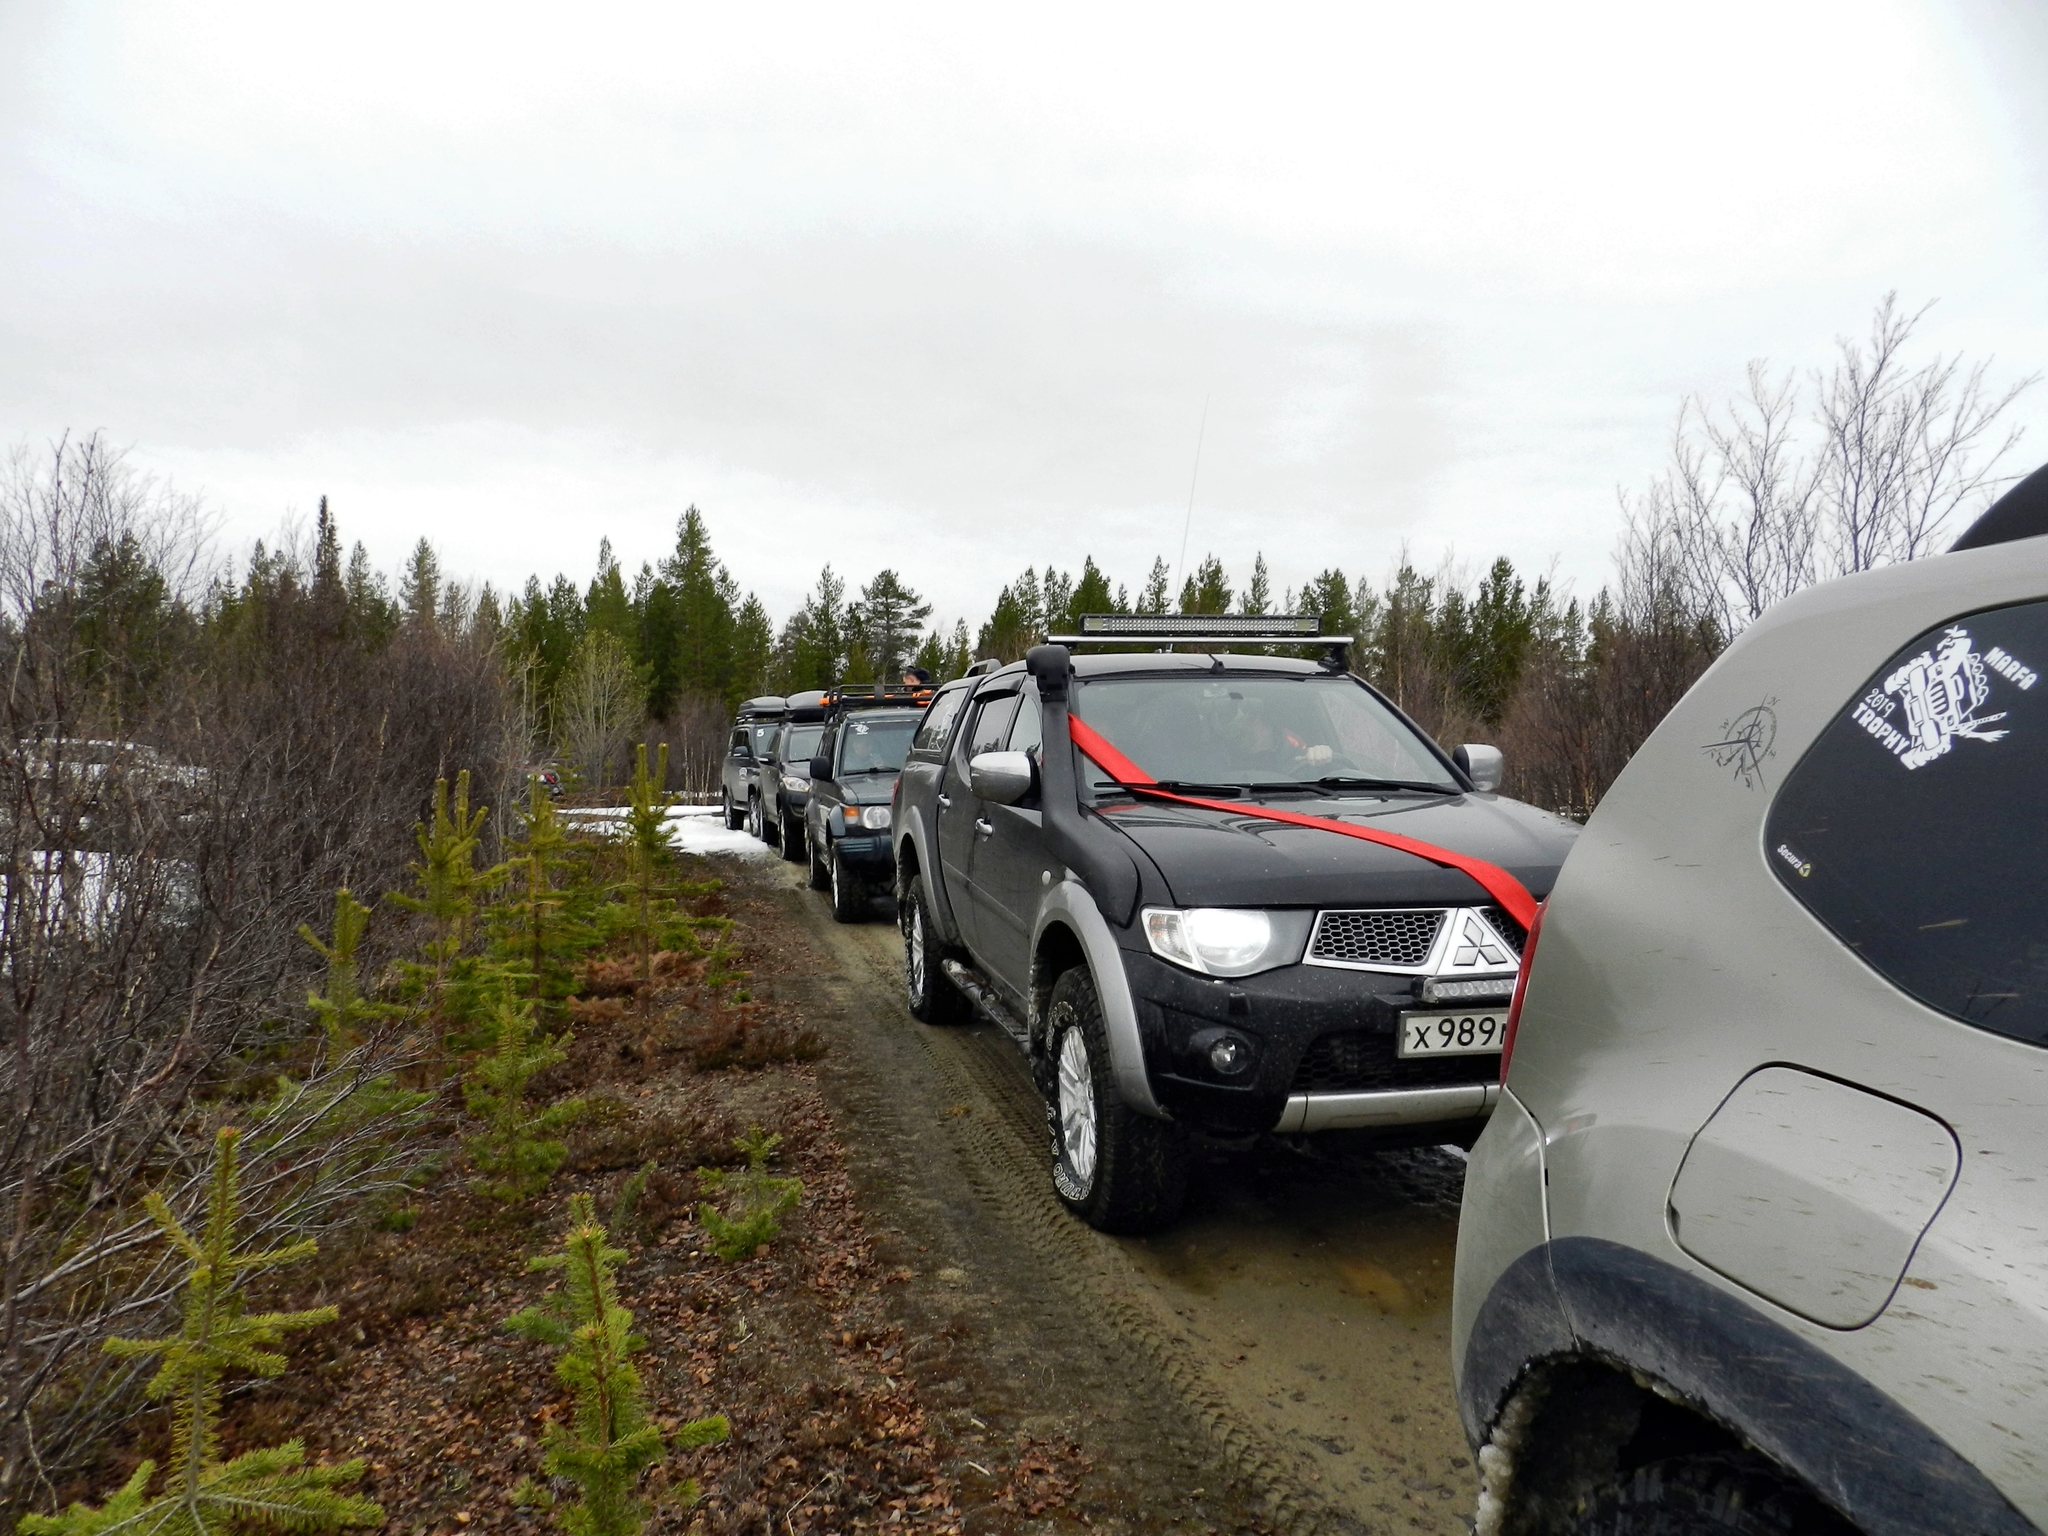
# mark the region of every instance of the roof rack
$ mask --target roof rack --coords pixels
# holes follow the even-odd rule
[[[1241,645],[1301,644],[1326,648],[1323,666],[1332,671],[1346,670],[1352,636],[1322,634],[1319,615],[1223,615],[1089,614],[1080,616],[1078,635],[1047,635],[1046,643],[1068,646],[1108,645],[1186,646],[1196,650]]]
[[[855,709],[887,707],[923,707],[929,703],[933,690],[929,688],[914,688],[877,683],[873,684],[842,684],[826,692],[824,696],[824,708],[835,714]]]

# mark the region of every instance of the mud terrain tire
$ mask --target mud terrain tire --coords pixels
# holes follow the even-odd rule
[[[740,830],[746,818],[746,812],[742,809],[735,807],[729,791],[721,789],[722,814],[724,825],[727,830]]]
[[[1048,1041],[1055,1088],[1048,1102],[1054,1189],[1063,1203],[1093,1227],[1104,1232],[1132,1234],[1158,1230],[1178,1217],[1187,1188],[1188,1148],[1178,1126],[1142,1115],[1125,1104],[1118,1092],[1099,1001],[1087,968],[1077,965],[1059,976],[1047,1007]]]
[[[1739,1455],[1693,1455],[1652,1462],[1594,1494],[1576,1519],[1564,1525],[1570,1536],[1854,1536],[1849,1527],[1801,1489],[1755,1459]]]
[[[909,1011],[920,1021],[932,1025],[963,1024],[972,1018],[970,1003],[941,969],[942,951],[933,922],[922,876],[913,876],[899,910],[899,923],[905,947],[905,981]]]
[[[863,882],[847,868],[839,852],[835,849],[827,853],[832,912],[836,921],[843,924],[852,924],[864,921],[869,903]]]

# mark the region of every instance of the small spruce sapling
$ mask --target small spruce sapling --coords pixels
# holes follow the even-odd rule
[[[308,993],[307,1003],[324,1030],[330,1055],[338,1057],[362,1042],[364,1027],[380,1019],[386,1011],[362,998],[358,980],[357,949],[364,934],[370,909],[360,903],[345,886],[336,891],[331,943],[323,943],[309,925],[300,925],[299,936],[328,962],[324,991]]]
[[[466,956],[475,915],[477,889],[495,886],[505,875],[504,865],[478,870],[474,857],[488,812],[486,807],[469,808],[469,771],[457,774],[452,803],[447,779],[436,780],[433,824],[416,823],[415,835],[422,859],[409,867],[421,894],[388,893],[387,900],[429,918],[432,935],[422,949],[428,963],[406,966],[434,1011],[457,1022],[468,1022],[491,988],[491,978],[481,974],[474,958]]]
[[[179,1333],[162,1339],[109,1339],[105,1352],[120,1358],[163,1357],[144,1391],[151,1399],[172,1402],[172,1436],[164,1486],[153,1499],[149,1492],[157,1463],[145,1459],[123,1487],[98,1508],[76,1503],[58,1516],[23,1515],[18,1524],[23,1536],[112,1536],[116,1532],[145,1532],[152,1536],[213,1536],[253,1524],[303,1533],[382,1524],[385,1513],[375,1502],[337,1490],[362,1477],[363,1460],[306,1466],[302,1440],[221,1459],[219,1428],[223,1376],[233,1369],[273,1378],[288,1364],[277,1348],[285,1333],[335,1321],[335,1307],[292,1313],[248,1313],[237,1280],[241,1275],[304,1259],[318,1249],[313,1239],[253,1255],[235,1253],[234,1229],[240,1198],[235,1128],[218,1132],[206,1227],[197,1240],[185,1231],[159,1193],[145,1196],[145,1207],[172,1244],[189,1259]]]
[[[504,950],[516,953],[531,997],[538,1003],[557,990],[553,983],[567,981],[569,968],[562,961],[562,951],[571,947],[564,929],[562,898],[554,892],[554,874],[566,864],[567,838],[546,787],[536,775],[530,785],[530,800],[521,838],[507,864],[520,893],[508,906]]]
[[[699,1205],[698,1219],[718,1256],[728,1261],[743,1260],[779,1235],[779,1217],[796,1207],[803,1191],[800,1179],[776,1176],[767,1173],[767,1158],[782,1142],[780,1134],[766,1135],[757,1124],[733,1143],[747,1158],[747,1168],[732,1172],[698,1168],[699,1183],[709,1192],[728,1196],[729,1216],[707,1202]]]
[[[527,1086],[537,1073],[563,1060],[572,1035],[550,1036],[536,1031],[532,1005],[501,996],[495,1008],[493,1045],[474,1062],[463,1088],[470,1113],[484,1122],[484,1130],[466,1143],[471,1160],[483,1176],[482,1190],[499,1201],[521,1201],[543,1190],[567,1153],[563,1142],[552,1138],[580,1117],[587,1106],[580,1100],[566,1100],[534,1113],[526,1101]]]
[[[632,1358],[645,1341],[631,1333],[632,1313],[618,1304],[614,1268],[628,1255],[610,1246],[590,1196],[578,1194],[569,1200],[570,1226],[561,1252],[531,1260],[531,1271],[561,1271],[562,1286],[539,1305],[526,1308],[507,1319],[507,1327],[524,1337],[561,1350],[555,1372],[576,1398],[573,1428],[550,1422],[542,1442],[544,1471],[577,1484],[581,1501],[556,1512],[569,1536],[636,1536],[648,1509],[636,1492],[643,1475],[662,1460],[667,1450],[660,1429],[648,1421],[640,1378]],[[730,1431],[725,1416],[716,1415],[684,1424],[674,1435],[675,1448],[694,1448],[723,1441]],[[695,1480],[687,1480],[671,1495],[686,1507],[699,1497]],[[536,1489],[531,1503],[544,1502]]]

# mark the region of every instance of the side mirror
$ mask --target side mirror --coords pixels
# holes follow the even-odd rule
[[[1489,792],[1497,790],[1504,775],[1504,757],[1499,749],[1488,744],[1468,743],[1457,747],[1452,755],[1454,762],[1472,782],[1476,791]]]
[[[830,757],[821,755],[811,758],[808,771],[809,777],[816,779],[830,779],[832,774],[832,762]]]
[[[1010,806],[1027,796],[1034,787],[1034,767],[1028,754],[1020,751],[998,751],[978,754],[969,762],[969,782],[974,794],[983,801]]]

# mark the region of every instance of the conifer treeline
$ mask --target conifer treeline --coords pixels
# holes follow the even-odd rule
[[[682,736],[718,731],[743,697],[886,679],[915,663],[941,681],[959,676],[975,658],[1017,659],[1047,632],[1072,631],[1084,613],[1317,614],[1325,632],[1354,634],[1353,666],[1445,741],[1527,735],[1515,718],[1525,695],[1545,701],[1551,728],[1559,709],[1598,710],[1603,674],[1643,631],[1657,632],[1656,604],[1604,589],[1589,606],[1561,594],[1546,577],[1529,583],[1502,557],[1474,584],[1446,570],[1426,574],[1405,559],[1382,587],[1332,566],[1295,589],[1276,590],[1262,553],[1240,584],[1212,553],[1174,587],[1168,563],[1158,557],[1134,592],[1084,555],[1079,571],[1030,567],[1001,588],[979,627],[927,628],[932,606],[887,568],[855,591],[830,564],[778,631],[757,596],[745,594],[712,551],[704,517],[692,506],[680,520],[675,552],[626,581],[607,540],[600,544],[596,574],[581,592],[570,577],[529,578],[521,595],[502,601],[486,586],[471,605],[457,588],[439,588],[432,550],[422,540],[403,580],[394,623],[440,617],[490,630],[522,686],[535,726],[595,778],[622,756],[641,725],[688,719]],[[1607,769],[1531,763],[1524,754],[1518,766],[1526,788],[1559,805],[1581,806],[1604,785]],[[1682,622],[1681,690],[1719,647],[1717,637]],[[601,715],[617,722],[607,744]],[[683,762],[712,761],[686,748]]]

